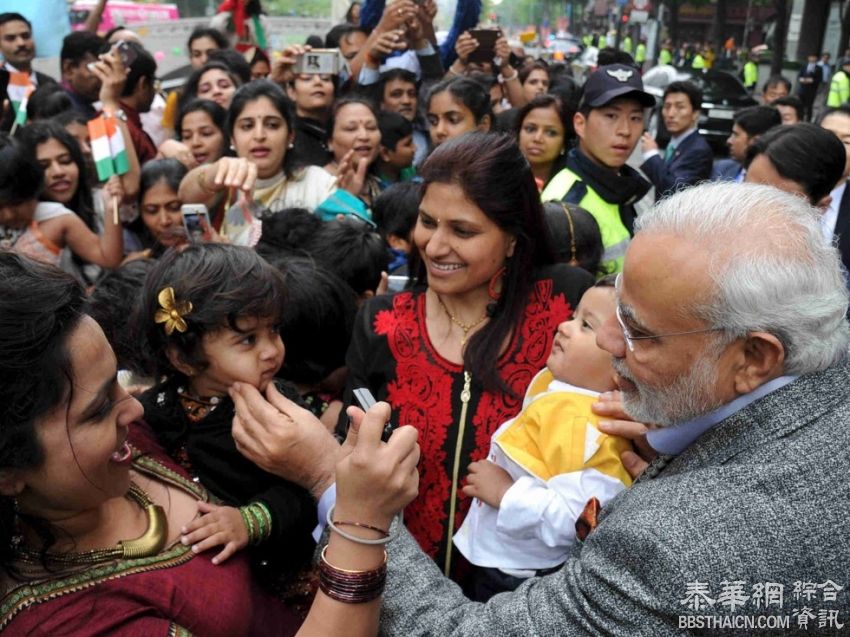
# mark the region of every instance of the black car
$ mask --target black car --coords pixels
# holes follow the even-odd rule
[[[718,70],[699,70],[662,65],[651,69],[643,75],[644,89],[655,97],[656,103],[650,117],[649,132],[654,135],[662,146],[666,144],[669,138],[663,122],[661,111],[664,90],[673,81],[690,81],[704,93],[698,130],[715,151],[726,154],[726,141],[731,132],[733,118],[738,109],[759,104],[746,90],[741,82],[731,73]]]

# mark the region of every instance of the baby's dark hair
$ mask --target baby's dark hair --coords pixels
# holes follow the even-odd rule
[[[134,332],[140,339],[139,349],[145,354],[145,372],[151,376],[171,375],[179,373],[169,360],[166,351],[172,347],[181,361],[197,370],[204,370],[208,363],[202,349],[202,336],[223,328],[239,331],[236,321],[241,317],[280,318],[286,289],[282,275],[250,248],[221,244],[208,243],[169,249],[159,260],[148,275],[137,314],[134,318]],[[173,331],[169,336],[165,330],[166,324],[154,322],[155,314],[161,307],[158,297],[161,291],[172,287],[176,304],[188,301],[192,304],[191,310],[183,316],[187,326],[186,332]]]
[[[390,234],[408,241],[417,219],[421,194],[421,185],[410,182],[402,182],[392,185],[385,190],[374,200],[372,210],[373,220],[376,224],[381,235],[385,240]]]
[[[138,340],[131,327],[131,318],[137,311],[146,278],[156,262],[151,259],[137,259],[124,264],[119,268],[104,275],[97,283],[87,302],[86,311],[100,325],[116,356],[119,368],[129,370],[137,374],[144,375],[144,364],[138,345]]]
[[[594,217],[586,210],[576,205],[557,201],[551,201],[544,204],[544,213],[551,246],[558,262],[569,263],[577,266],[596,276],[607,274],[602,262],[604,250],[599,226]]]
[[[595,282],[593,287],[606,288],[615,288],[616,284],[617,274],[607,274],[599,279]]]
[[[344,219],[325,222],[315,237],[310,249],[312,255],[318,263],[343,278],[352,288],[359,297],[370,291],[374,291],[380,282],[381,272],[387,271],[390,261],[389,249],[383,238],[368,225],[356,217],[350,216]]]
[[[319,265],[312,258],[287,255],[278,255],[269,261],[284,274],[287,298],[281,314],[281,335],[286,347],[285,362],[278,375],[290,382],[312,386],[319,384],[337,369],[345,365],[345,357],[351,338],[357,307],[357,298],[350,286],[338,276]]]

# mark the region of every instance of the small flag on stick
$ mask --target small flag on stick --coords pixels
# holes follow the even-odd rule
[[[88,128],[91,142],[92,154],[98,176],[98,181],[105,181],[114,175],[122,175],[129,171],[129,164],[122,134],[114,117],[104,114],[89,121]],[[118,223],[117,198],[113,203],[113,214],[116,225]]]
[[[29,95],[34,91],[35,87],[30,80],[29,74],[22,72],[13,72],[9,74],[9,81],[7,92],[15,114],[14,123],[10,133],[13,135],[18,127],[26,125],[27,115],[26,111]]]
[[[129,164],[122,134],[114,118],[106,115],[101,115],[89,121],[88,126],[91,143],[93,159],[96,166],[99,181],[104,181],[113,175],[122,175],[129,171]]]

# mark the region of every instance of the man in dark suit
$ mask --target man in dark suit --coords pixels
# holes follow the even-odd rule
[[[831,201],[821,221],[825,237],[836,242],[845,270],[850,271],[850,191],[847,187],[847,180],[850,175],[850,106],[846,105],[827,111],[820,120],[820,126],[836,135],[843,144],[845,152],[845,162],[843,175],[830,194]]]
[[[680,187],[693,185],[710,177],[712,168],[713,153],[706,141],[702,138],[697,129],[702,100],[702,92],[689,81],[672,82],[665,91],[663,101],[662,112],[664,124],[671,137],[663,156],[656,142],[649,133],[645,133],[640,141],[644,160],[641,169],[656,188],[656,197],[660,198],[670,194]]]
[[[0,67],[0,85],[4,88],[0,101],[9,99],[9,109],[4,113],[0,108],[0,130],[9,130],[15,116],[13,105],[18,104],[23,94],[27,90],[14,80],[13,74],[18,77],[26,74],[30,91],[55,80],[49,76],[33,70],[31,65],[35,55],[35,44],[33,40],[31,23],[20,13],[0,13],[0,53],[4,59]]]
[[[812,117],[812,113],[814,102],[819,86],[823,80],[822,69],[818,64],[818,60],[817,55],[809,54],[807,63],[800,70],[798,76],[798,94],[804,106],[804,117],[805,121],[810,121]]]

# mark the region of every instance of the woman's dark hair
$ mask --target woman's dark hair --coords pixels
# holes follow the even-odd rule
[[[240,77],[226,64],[222,61],[214,60],[210,60],[201,67],[192,72],[186,82],[182,93],[180,97],[179,104],[182,110],[183,106],[189,102],[198,98],[197,93],[201,78],[207,71],[214,70],[219,70],[227,74],[237,89],[244,83]]]
[[[192,244],[181,249],[169,249],[157,262],[147,277],[138,310],[133,319],[131,332],[138,336],[137,348],[145,355],[144,368],[147,373],[155,376],[179,374],[165,354],[172,346],[181,361],[197,370],[203,370],[208,364],[202,349],[202,336],[225,327],[239,332],[236,322],[239,317],[279,318],[284,300],[284,283],[282,275],[250,248],[221,244]],[[191,311],[183,317],[189,328],[184,332],[174,331],[167,336],[163,324],[153,321],[159,307],[158,294],[167,287],[172,287],[177,303],[188,301],[193,305]]]
[[[362,6],[360,2],[355,1],[350,4],[348,9],[345,15],[345,22],[351,24],[359,24],[359,20],[355,23],[353,17],[354,8]]]
[[[29,152],[20,141],[11,138],[5,133],[0,133],[0,202],[10,205],[15,205],[31,200],[36,200],[40,197],[44,183],[44,174],[33,153]]]
[[[268,55],[262,49],[258,47],[254,47],[253,52],[251,58],[246,60],[249,65],[249,67],[253,69],[253,66],[259,62],[264,62],[269,65],[271,65],[271,61]]]
[[[255,248],[260,255],[270,261],[283,255],[307,255],[314,238],[325,222],[309,210],[301,208],[288,208],[279,211],[263,219],[262,235]]]
[[[182,123],[186,115],[195,112],[203,112],[207,114],[213,123],[222,132],[222,145],[221,154],[224,155],[228,147],[226,129],[227,111],[217,103],[211,100],[195,98],[189,101],[182,106],[175,123],[175,131],[178,139],[182,139]]]
[[[115,270],[107,272],[97,283],[88,300],[86,312],[96,320],[102,329],[116,356],[119,368],[129,370],[137,374],[144,375],[144,367],[136,336],[130,328],[130,321],[136,310],[146,278],[156,261],[150,259],[136,259],[125,264]]]
[[[180,183],[189,170],[177,159],[156,159],[148,162],[143,165],[140,176],[138,200],[139,215],[126,227],[137,236],[145,249],[152,249],[155,257],[160,255],[157,247],[161,248],[144,223],[141,209],[144,196],[149,189],[159,183],[164,182],[177,194]]]
[[[39,121],[24,127],[18,136],[37,163],[37,146],[45,143],[52,139],[56,140],[66,148],[79,173],[77,189],[70,201],[65,206],[76,213],[90,230],[97,232],[92,194],[88,184],[88,175],[86,162],[77,140],[62,126],[53,121]]]
[[[342,219],[335,219],[324,223],[310,244],[310,255],[322,266],[339,276],[360,296],[376,289],[381,279],[381,273],[387,271],[390,261],[389,249],[383,238],[370,226],[354,215],[349,215]]]
[[[501,294],[492,311],[492,318],[486,326],[471,337],[464,354],[464,364],[486,389],[506,389],[498,376],[497,363],[505,343],[521,319],[532,286],[530,273],[540,266],[553,263],[554,258],[549,247],[542,206],[530,167],[513,138],[507,135],[473,132],[447,141],[436,148],[419,170],[424,182],[422,189],[423,198],[431,183],[454,184],[462,189],[466,197],[503,231],[516,238],[513,255],[506,260]],[[415,274],[418,283],[425,284],[427,280],[424,264],[420,264]]]
[[[828,195],[842,177],[846,163],[846,153],[843,144],[834,133],[814,124],[804,122],[800,124],[779,126],[758,137],[747,149],[746,167],[758,156],[764,154],[781,177],[802,185],[811,204],[816,205]]]
[[[588,211],[574,204],[554,201],[544,203],[544,210],[550,245],[553,250],[557,262],[578,266],[595,276],[606,274],[606,270],[602,263],[604,250],[599,226],[595,219]]]
[[[73,369],[68,344],[69,336],[78,325],[83,315],[85,300],[84,291],[74,277],[54,267],[42,264],[11,252],[0,251],[0,471],[36,468],[44,462],[44,452],[38,440],[35,423],[69,400],[73,390]],[[14,554],[12,538],[17,532],[15,507],[12,498],[4,496],[0,498],[0,568],[7,572],[13,571],[11,564]],[[28,518],[27,522],[41,536],[45,552],[55,540],[46,522]]]
[[[277,111],[284,120],[290,135],[295,131],[295,104],[278,85],[269,80],[262,79],[250,82],[239,88],[234,95],[228,112],[225,128],[225,137],[231,140],[236,121],[248,103],[256,101],[264,97],[270,100]],[[287,178],[292,178],[297,165],[297,158],[294,152],[286,152],[283,163],[283,171]]]
[[[523,66],[518,72],[519,82],[524,85],[531,73],[535,70],[541,70],[545,72],[548,78],[550,78],[550,70],[548,65],[542,61],[538,60]]]
[[[372,210],[373,219],[381,235],[385,240],[390,234],[409,241],[418,216],[419,202],[421,197],[419,184],[411,182],[401,182],[390,186],[379,195],[373,203]]]
[[[250,66],[242,54],[234,49],[228,48],[210,50],[207,57],[208,62],[215,62],[224,64],[239,80],[237,86],[247,83],[251,80],[251,73]]]
[[[330,114],[327,125],[327,140],[329,141],[333,138],[334,129],[339,112],[346,106],[353,104],[360,104],[368,108],[375,118],[376,125],[378,121],[378,111],[373,101],[364,95],[360,95],[353,94],[336,99],[332,105]]]
[[[345,365],[345,357],[351,338],[354,320],[357,310],[357,298],[350,286],[338,276],[317,264],[312,258],[287,255],[278,255],[269,261],[282,272],[285,280],[287,297],[281,313],[281,335],[286,347],[285,361],[278,375],[294,384],[317,385],[337,369]]]
[[[219,49],[224,49],[229,48],[229,43],[226,37],[217,29],[210,27],[199,27],[194,28],[187,41],[187,49],[190,50],[192,43],[196,40],[206,37],[212,39],[216,44]]]
[[[514,133],[518,141],[526,117],[533,111],[539,109],[551,109],[555,111],[564,130],[563,152],[554,160],[550,173],[549,179],[566,166],[566,150],[570,148],[576,136],[573,125],[573,119],[574,111],[569,110],[560,99],[552,95],[545,94],[537,96],[520,109],[515,120]]]
[[[49,119],[67,111],[73,110],[73,106],[69,95],[57,84],[53,82],[40,85],[29,97],[26,108],[27,118],[30,123],[40,120]]]
[[[477,123],[481,123],[484,117],[489,116],[492,121],[492,112],[489,93],[480,83],[466,77],[455,77],[443,81],[433,86],[429,92],[426,103],[429,108],[432,98],[440,93],[449,92],[452,97],[469,109]]]

